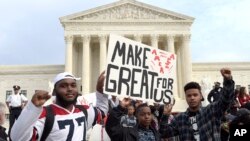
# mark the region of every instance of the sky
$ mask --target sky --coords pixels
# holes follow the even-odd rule
[[[65,63],[65,53],[64,30],[58,18],[114,2],[119,0],[0,0],[0,16],[1,20],[0,25],[0,65],[60,65]],[[195,18],[194,22],[191,28],[191,40],[190,45],[192,58],[192,62],[250,62],[250,13],[250,0],[137,0],[139,1],[165,9],[193,17]]]

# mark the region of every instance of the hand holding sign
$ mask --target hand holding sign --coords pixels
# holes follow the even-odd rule
[[[98,92],[103,93],[103,89],[105,77],[105,71],[103,71],[98,78],[97,82],[96,89]]]

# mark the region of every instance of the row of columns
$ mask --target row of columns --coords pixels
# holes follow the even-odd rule
[[[179,85],[178,92],[182,94],[182,88],[187,82],[191,81],[192,71],[192,67],[190,51],[189,47],[190,39],[190,35],[183,35],[181,39],[180,53],[178,54],[177,59],[180,60],[181,64],[178,64],[177,68],[178,68],[177,72],[178,84]],[[84,55],[82,58],[82,92],[83,94],[91,92],[90,91],[90,58],[90,44],[91,36],[89,35],[82,35],[81,37],[83,45],[82,54]],[[74,40],[73,36],[67,36],[65,37],[66,47],[66,56],[65,71],[70,72],[74,71],[73,70],[73,55],[72,57],[73,51],[73,46]],[[98,37],[100,45],[100,53],[99,60],[100,64],[99,65],[100,71],[101,71],[105,70],[107,51],[107,35],[99,35]],[[166,35],[166,46],[163,48],[167,51],[172,53],[176,53],[175,50],[175,36],[173,35]],[[161,35],[155,34],[154,34],[150,36],[151,46],[157,48],[158,48],[159,36]],[[134,40],[140,42],[142,42],[143,35],[141,34],[137,34],[135,35],[134,36]],[[183,96],[179,96],[179,97],[184,98]]]

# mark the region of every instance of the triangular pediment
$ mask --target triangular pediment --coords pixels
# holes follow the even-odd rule
[[[192,21],[195,19],[194,18],[184,15],[170,11],[157,7],[143,3],[133,0],[120,0],[120,1],[106,5],[98,7],[88,10],[70,15],[60,18],[61,22],[74,21],[107,21],[126,20],[156,20],[179,21]]]

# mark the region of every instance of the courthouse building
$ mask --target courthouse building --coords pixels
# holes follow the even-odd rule
[[[44,89],[50,91],[53,86],[52,81],[53,77],[59,72],[68,71],[79,77],[83,78],[79,83],[79,91],[84,94],[89,93],[94,91],[98,75],[105,69],[108,46],[109,33],[116,34],[169,52],[177,54],[177,68],[176,70],[177,82],[174,88],[174,96],[177,102],[173,110],[182,111],[186,108],[184,97],[183,86],[190,81],[197,81],[202,85],[204,96],[213,88],[213,82],[222,80],[219,70],[223,67],[227,67],[232,68],[234,79],[238,87],[243,86],[250,88],[250,63],[244,62],[234,62],[218,63],[214,62],[208,63],[192,63],[191,56],[191,48],[190,44],[191,36],[191,28],[195,18],[134,0],[121,0],[116,2],[91,9],[81,12],[68,15],[60,18],[64,31],[65,45],[62,49],[66,49],[65,60],[65,65],[11,66],[0,66],[0,99],[3,103],[8,95],[12,93],[12,84],[20,85],[23,92],[30,100],[35,90]]]

